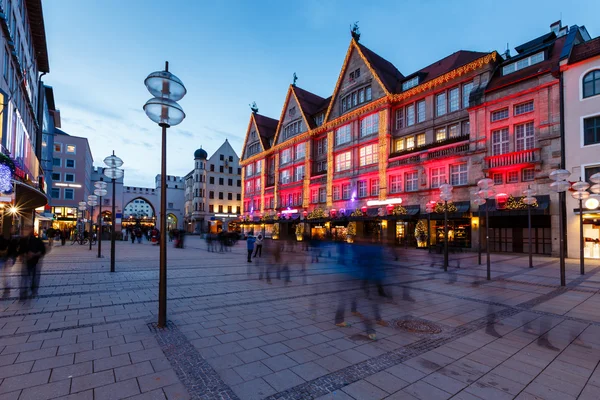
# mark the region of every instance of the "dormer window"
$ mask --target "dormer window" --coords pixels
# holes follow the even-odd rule
[[[349,76],[349,80],[350,82],[354,82],[356,80],[360,77],[360,68],[352,72],[350,72]]]
[[[544,52],[542,51],[528,57],[519,60],[513,63],[507,65],[503,67],[503,75],[507,75],[511,73],[515,72],[544,61]]]
[[[291,107],[289,110],[289,116],[291,117],[295,116],[296,112],[296,107]]]
[[[372,100],[372,96],[371,87],[369,86],[356,90],[352,91],[342,98],[341,104],[342,112],[343,113],[351,109],[364,103]]]
[[[301,122],[302,121],[298,120],[287,125],[283,130],[283,139],[285,140],[299,133],[300,133],[301,129]]]
[[[314,119],[315,121],[316,126],[319,126],[323,124],[324,119],[324,115],[325,114],[321,113],[317,115],[316,115]]]
[[[402,83],[402,90],[405,91],[418,85],[419,83],[419,78],[417,75],[409,80]]]

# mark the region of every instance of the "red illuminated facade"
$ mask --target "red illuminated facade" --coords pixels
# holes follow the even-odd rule
[[[455,247],[474,247],[478,243],[479,223],[471,194],[480,179],[488,175],[498,183],[498,193],[520,197],[523,188],[546,181],[550,166],[560,161],[560,117],[558,77],[555,73],[569,32],[564,30],[543,36],[517,48],[518,55],[513,58],[502,57],[496,52],[487,53],[459,51],[409,75],[403,75],[390,63],[354,39],[350,44],[332,96],[325,99],[293,85],[289,87],[279,121],[252,112],[242,154],[244,212],[248,229],[266,229],[269,237],[270,225],[275,225],[276,236],[313,235],[342,239],[354,228],[356,238],[405,241],[412,245],[438,244],[443,227],[443,212],[435,206],[429,214],[427,203],[439,201],[439,186],[448,182],[454,187],[450,221],[450,240]],[[519,218],[521,210],[499,210],[492,199],[484,206],[496,217]],[[541,199],[539,225],[550,221],[550,199],[540,187]],[[499,251],[527,251],[510,245]],[[538,253],[549,253],[543,242]],[[497,233],[509,239],[507,230]],[[401,206],[389,204],[402,199]],[[542,231],[542,242],[548,232]]]

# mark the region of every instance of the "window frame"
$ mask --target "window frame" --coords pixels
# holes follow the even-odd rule
[[[535,168],[523,168],[521,172],[521,181],[524,182],[530,182],[535,181]],[[526,171],[532,171],[532,176],[530,177],[526,177]]]
[[[581,79],[581,100],[585,99],[600,95],[600,68],[596,68],[589,70],[584,73]],[[585,80],[589,76],[594,76],[591,80],[592,86],[592,94],[586,95]]]
[[[445,172],[446,167],[444,166],[437,166],[439,167],[434,167],[430,168],[430,188],[433,189],[439,188],[440,186],[446,182],[447,178],[446,171]]]
[[[52,199],[60,199],[61,192],[61,188],[51,188],[51,192],[50,194]],[[54,196],[55,190],[57,194],[57,196]]]
[[[600,114],[592,115],[581,117],[581,147],[586,148],[590,146],[596,146],[600,145]],[[586,128],[586,121],[594,119],[595,123],[593,128],[595,131],[594,135],[597,141],[590,143],[586,143],[586,130],[589,128]]]
[[[334,140],[335,146],[339,146],[352,142],[352,132],[351,125],[350,123],[341,126],[335,129],[334,134]],[[340,141],[341,138],[346,139],[348,139],[344,141]]]
[[[515,151],[522,151],[531,150],[535,148],[535,126],[533,121],[529,121],[524,123],[514,125],[513,130],[515,142]],[[520,132],[519,134],[518,130],[522,127],[523,128],[522,137],[519,137]],[[531,129],[529,132],[527,128],[531,125]],[[528,145],[529,141],[531,143]]]
[[[75,190],[71,188],[65,188],[63,191],[64,196],[64,200],[74,200],[75,198]],[[67,193],[71,193],[72,194],[70,198],[67,195]]]
[[[342,172],[350,170],[352,167],[352,152],[350,151],[347,151],[336,154],[335,159],[335,172]],[[344,168],[343,169],[339,168],[343,163]],[[340,159],[343,155],[343,160]]]
[[[372,144],[366,145],[359,148],[359,165],[360,167],[378,164],[379,160],[378,144],[374,143]]]
[[[65,168],[69,168],[76,169],[76,160],[74,159],[65,159]],[[69,161],[72,161],[73,162],[73,166],[72,167],[68,166]]]
[[[398,130],[404,128],[404,107],[400,107],[395,110],[395,129]]]
[[[75,145],[67,144],[65,147],[65,153],[68,154],[76,154],[76,150],[77,146]],[[73,149],[73,151],[69,151],[69,147],[72,147]]]
[[[513,115],[514,117],[526,114],[535,111],[534,99],[530,99],[532,100],[525,101],[514,105],[513,108]],[[531,105],[531,109],[527,109],[526,111],[517,112],[518,107],[524,107],[529,105],[530,103]]]
[[[361,180],[357,181],[357,197],[360,198],[364,198],[368,197],[369,190],[368,185],[368,181],[366,180]]]
[[[402,191],[402,175],[400,174],[394,174],[389,176],[389,180],[390,192],[392,194],[401,193]],[[394,181],[397,180],[396,182]]]
[[[435,95],[435,104],[436,116],[439,117],[447,114],[448,112],[448,95],[446,91],[445,90],[436,94]],[[443,104],[443,110],[440,109]],[[439,100],[443,97],[443,101]],[[439,112],[442,111],[444,112]]]
[[[419,123],[426,121],[426,102],[424,99],[416,102],[416,122]],[[422,107],[423,105],[422,110],[421,109],[421,105]]]
[[[491,131],[491,155],[496,156],[506,154],[510,152],[510,133],[508,127],[505,127]],[[500,138],[501,140],[497,143],[495,143],[494,138],[494,133],[506,133],[506,139],[503,134]],[[495,152],[495,145],[499,145],[500,152]],[[503,151],[505,145],[506,147],[505,151]]]
[[[451,164],[449,169],[450,181],[451,186],[461,186],[468,185],[468,162],[460,162],[462,163]],[[454,168],[458,168],[458,170],[454,170]],[[457,180],[455,180],[455,176],[457,176]],[[462,167],[465,167],[463,172]],[[462,179],[464,176],[464,182]]]
[[[411,172],[406,172],[404,177],[405,187],[405,191],[408,192],[414,192],[418,191],[419,184],[418,179],[418,171],[409,171]],[[412,178],[413,173],[414,175],[414,179],[412,179]],[[409,182],[411,182],[410,187],[409,189]],[[411,179],[409,179],[409,175],[411,176]],[[413,189],[413,185],[414,183],[414,187]]]
[[[365,116],[359,120],[359,125],[360,137],[363,137],[379,133],[379,112],[375,112]]]
[[[508,107],[504,107],[490,112],[490,122],[496,122],[504,120],[509,118],[509,109]],[[501,115],[501,117],[497,118],[494,117],[497,115]],[[504,112],[506,112],[506,114],[504,117]]]
[[[508,171],[506,174],[506,183],[509,184],[519,183],[519,171]],[[511,175],[517,178],[514,180],[511,179]]]
[[[62,152],[62,143],[56,143],[55,141],[54,146],[54,148],[53,152],[63,153]],[[57,145],[59,149],[57,151]]]
[[[75,178],[76,177],[74,173],[66,173],[64,174],[65,182],[75,183]],[[68,180],[68,177],[71,177],[72,179],[73,180]]]

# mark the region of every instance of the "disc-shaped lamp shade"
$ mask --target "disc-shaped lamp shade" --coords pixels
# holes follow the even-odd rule
[[[563,169],[559,169],[551,172],[549,175],[550,178],[555,181],[564,181],[564,180],[568,179],[571,174],[568,170]]]
[[[153,96],[158,97],[166,98],[174,101],[178,101],[184,97],[187,91],[181,80],[170,72],[166,71],[157,71],[148,75],[144,82],[148,90]]]
[[[550,189],[555,192],[559,193],[564,192],[569,189],[571,185],[568,181],[562,180],[554,180],[556,181],[551,184],[550,185]]]
[[[522,192],[525,197],[532,197],[536,195],[536,193],[534,189],[529,188],[527,189],[526,189]]]
[[[109,178],[112,179],[118,179],[123,177],[124,173],[125,172],[121,169],[117,168],[105,168],[104,171],[104,175]]]
[[[98,202],[97,201],[93,201],[89,200],[87,203],[88,205],[92,207],[97,206]]]
[[[95,189],[94,192],[95,195],[102,197],[106,195],[107,194],[107,190],[105,189]]]
[[[586,191],[576,191],[572,193],[572,197],[577,200],[585,200],[589,198],[590,197],[590,193]]]
[[[104,163],[110,168],[118,168],[122,166],[124,162],[120,158],[113,154],[114,155],[109,156],[104,159]]]
[[[87,205],[81,205],[77,208],[81,211],[85,211],[87,209]]]
[[[96,201],[98,198],[98,196],[94,195],[88,195],[88,201]]]
[[[600,195],[596,194],[592,194],[585,202],[585,207],[588,209],[592,210],[597,208],[600,204]]]
[[[86,207],[86,202],[84,201],[82,201],[78,203],[79,207]]]
[[[158,124],[165,124],[169,126],[174,126],[180,124],[185,117],[185,114],[181,106],[174,101],[166,98],[155,97],[147,101],[143,108],[147,116],[154,122]]]
[[[600,183],[596,183],[590,187],[590,191],[595,194],[600,194]]]
[[[445,183],[441,185],[440,184],[439,188],[441,192],[449,193],[453,190],[453,186],[452,186],[449,184]]]
[[[447,192],[444,192],[440,193],[440,199],[446,201],[451,201],[452,199],[452,193]]]
[[[475,198],[473,201],[476,205],[480,206],[486,203],[486,200],[484,198],[478,197],[479,198]]]
[[[523,203],[527,205],[531,205],[535,203],[537,198],[528,196],[522,199]]]
[[[488,189],[483,189],[479,191],[479,197],[481,197],[483,199],[487,199],[495,197],[496,193],[496,191],[492,188],[486,188]]]
[[[600,184],[600,172],[594,174],[589,177],[590,182],[597,184]]]
[[[484,178],[484,179],[479,180],[477,184],[479,188],[483,189],[487,189],[494,186],[494,182],[492,179],[488,178]]]
[[[587,182],[581,181],[577,181],[579,182],[575,182],[572,186],[573,189],[577,191],[583,191],[587,190],[590,186]]]
[[[95,188],[98,189],[105,189],[107,187],[107,183],[103,181],[98,181],[94,183]]]

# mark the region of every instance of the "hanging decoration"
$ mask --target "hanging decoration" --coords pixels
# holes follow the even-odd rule
[[[444,213],[446,210],[445,204],[443,203],[437,203],[434,208],[434,212],[439,213]],[[450,213],[457,212],[457,208],[453,202],[448,202],[447,204],[447,211]]]
[[[505,208],[507,210],[526,210],[528,206],[528,205],[523,202],[523,197],[519,197],[517,201],[512,195],[509,195]],[[531,207],[535,208],[539,206],[538,205],[537,200],[532,204],[531,203]]]
[[[363,211],[362,211],[358,209],[357,209],[349,215],[352,217],[363,217]]]
[[[5,193],[11,193],[13,189],[12,180],[12,172],[9,166],[8,166],[4,164],[0,164],[0,192]]]
[[[347,235],[351,236],[355,236],[356,234],[356,222],[352,222],[348,223],[347,231]]]
[[[428,232],[427,229],[427,224],[425,220],[419,220],[416,225],[415,228],[414,234],[417,241],[417,246],[420,247],[426,247],[427,245]]]
[[[397,206],[396,205],[392,211],[392,215],[406,215],[407,213],[407,212],[406,208],[400,205]]]
[[[278,217],[276,213],[274,212],[271,213],[267,212],[260,218],[262,222],[263,221],[267,221],[278,220]]]
[[[272,234],[272,238],[274,239],[278,239],[279,237],[279,223],[274,223],[276,224],[273,224]]]
[[[307,215],[307,219],[322,219],[327,217],[327,215],[323,209],[318,207],[317,207]]]

